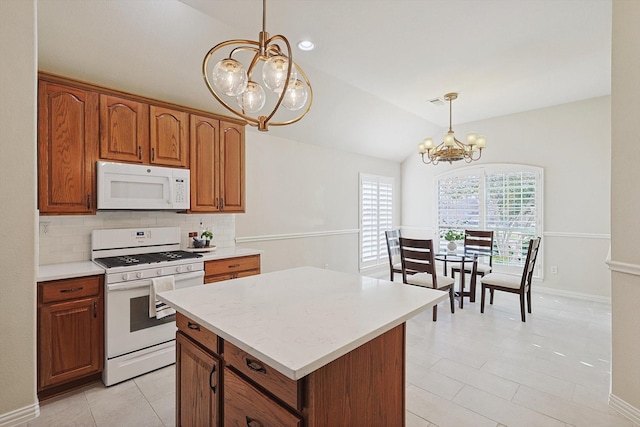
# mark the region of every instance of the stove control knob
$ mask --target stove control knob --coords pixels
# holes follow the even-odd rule
[[[183,267],[181,266],[177,266],[176,268],[176,272],[179,273],[183,272]]]
[[[163,274],[163,269],[161,268],[157,270],[157,274],[158,276],[162,276]]]
[[[143,278],[143,272],[137,272],[136,275],[137,278]]]
[[[129,273],[123,273],[122,276],[122,280],[125,281],[129,280]]]
[[[193,266],[192,265],[188,265],[186,268],[187,268],[187,271],[191,271],[193,270]]]

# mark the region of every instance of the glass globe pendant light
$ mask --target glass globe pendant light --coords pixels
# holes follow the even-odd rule
[[[313,98],[311,84],[302,69],[293,61],[291,47],[287,39],[281,35],[270,37],[266,30],[266,0],[263,0],[263,22],[258,41],[244,40],[230,40],[222,42],[213,47],[204,57],[202,71],[206,86],[215,99],[229,111],[245,120],[249,124],[255,126],[261,131],[267,131],[269,125],[280,126],[295,123],[305,116],[310,109]],[[227,47],[231,48],[226,55],[222,49]]]

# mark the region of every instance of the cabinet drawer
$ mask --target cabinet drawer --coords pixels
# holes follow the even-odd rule
[[[224,424],[227,426],[260,426],[264,427],[271,426],[293,427],[302,425],[301,419],[284,408],[238,376],[237,374],[225,367],[224,376]]]
[[[186,335],[202,345],[209,350],[217,354],[219,354],[217,340],[217,335],[199,324],[178,312],[176,314],[176,324],[178,329]]]
[[[63,301],[87,297],[97,296],[100,292],[103,276],[92,276],[86,277],[68,279],[39,283],[39,297],[40,303],[47,303]]]
[[[207,261],[205,263],[205,276],[212,276],[249,270],[258,270],[259,274],[260,264],[260,255],[252,255],[248,256],[224,259]]]
[[[260,269],[256,270],[249,270],[231,273],[222,274],[211,276],[205,276],[204,281],[205,284],[227,280],[256,275],[260,274]]]
[[[226,341],[224,343],[224,358],[228,366],[232,366],[236,369],[280,399],[285,403],[298,410],[302,410],[302,383],[291,379],[270,366],[230,343]]]

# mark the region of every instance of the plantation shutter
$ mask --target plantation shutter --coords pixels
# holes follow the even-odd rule
[[[522,266],[526,259],[529,239],[537,236],[538,209],[537,205],[538,195],[538,174],[534,172],[524,171],[493,173],[486,177],[486,228],[493,231],[500,264],[514,266]]]
[[[386,245],[385,232],[393,228],[393,178],[362,174],[360,178],[361,199],[360,204],[360,232],[361,236],[360,243],[360,268],[365,268],[388,262]]]

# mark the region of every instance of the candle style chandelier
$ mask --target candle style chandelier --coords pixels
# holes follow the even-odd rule
[[[266,30],[266,0],[263,0],[263,11],[262,28],[258,41],[244,40],[230,40],[222,42],[213,47],[204,57],[202,68],[203,77],[208,88],[217,101],[234,114],[243,118],[251,125],[257,126],[259,131],[267,131],[269,125],[276,126],[288,125],[299,121],[310,109],[313,96],[311,85],[304,71],[293,61],[291,47],[287,39],[281,35],[270,37]],[[215,56],[222,57],[221,48],[230,47],[230,51],[213,65],[209,64]],[[261,113],[265,105],[269,105],[270,113]]]
[[[458,93],[448,93],[444,95],[444,99],[449,102],[449,129],[442,143],[434,146],[432,138],[426,138],[423,142],[418,145],[418,153],[421,155],[423,163],[435,165],[442,161],[451,163],[455,161],[464,160],[469,163],[480,159],[482,150],[486,145],[486,138],[473,133],[468,133],[466,145],[459,141],[455,136],[452,127],[452,101],[457,99]]]

